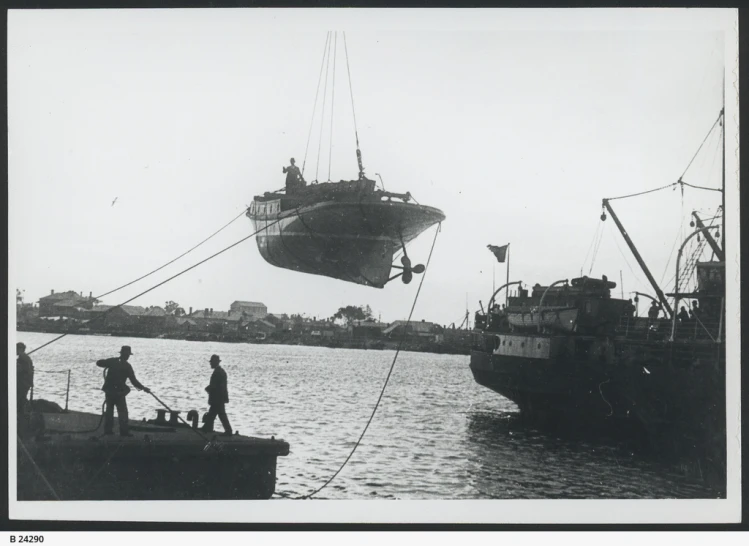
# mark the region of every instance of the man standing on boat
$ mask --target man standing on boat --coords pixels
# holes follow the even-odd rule
[[[283,167],[283,173],[287,173],[286,182],[286,193],[289,194],[304,186],[304,182],[300,170],[295,164],[295,158],[290,158],[290,166],[286,167]]]
[[[130,346],[122,346],[119,357],[100,360],[95,364],[106,369],[105,381],[102,389],[105,393],[106,409],[105,407],[104,434],[109,435],[113,434],[113,426],[114,408],[117,408],[120,432],[120,436],[133,436],[129,432],[128,412],[126,398],[130,390],[126,383],[128,379],[135,388],[150,393],[150,389],[141,384],[136,378],[132,366],[128,361],[129,356],[133,354]]]
[[[225,370],[220,365],[220,360],[219,356],[214,354],[210,358],[209,362],[213,370],[209,386],[205,389],[209,396],[209,410],[204,419],[205,423],[201,430],[208,431],[213,431],[213,425],[216,417],[218,416],[224,429],[223,435],[228,436],[232,436],[232,428],[225,411],[225,404],[229,402],[228,394],[227,377]]]
[[[17,346],[17,413],[19,418],[26,413],[27,403],[27,396],[30,390],[33,386],[33,382],[34,370],[32,361],[29,356],[25,353],[26,347],[24,343],[18,341]]]
[[[648,314],[648,318],[651,320],[655,320],[658,318],[660,311],[660,307],[657,302],[653,300],[649,309]]]

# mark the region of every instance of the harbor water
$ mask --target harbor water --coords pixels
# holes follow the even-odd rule
[[[474,383],[466,356],[401,352],[373,422],[357,450],[340,475],[314,497],[320,499],[371,499],[716,498],[716,493],[670,466],[610,441],[561,438],[520,424],[515,404]],[[130,345],[135,353],[130,359],[138,379],[174,410],[181,410],[183,418],[190,409],[207,412],[206,388],[212,371],[208,362],[211,354],[219,354],[228,376],[230,401],[226,409],[234,429],[245,435],[282,438],[291,444],[290,455],[278,459],[276,493],[290,497],[305,495],[321,486],[341,465],[357,442],[377,400],[396,352],[280,345],[238,344],[173,340],[70,335],[32,355],[36,372],[34,395],[64,405],[67,375],[46,372],[71,370],[69,409],[100,414],[102,407],[102,369],[95,366],[95,360],[117,356],[121,345]],[[134,389],[127,398],[131,420],[152,419],[160,406],[152,396]],[[18,332],[16,337],[31,350],[54,337],[50,334]]]

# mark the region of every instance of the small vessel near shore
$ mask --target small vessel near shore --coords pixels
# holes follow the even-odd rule
[[[165,410],[159,410],[156,420],[130,421],[131,436],[118,436],[119,425],[115,420],[115,435],[101,435],[102,415],[64,410],[55,404],[42,400],[34,400],[32,404],[31,423],[32,434],[19,435],[17,450],[17,497],[19,501],[56,500],[234,500],[269,499],[276,489],[276,458],[289,455],[289,444],[283,440],[258,438],[239,435],[226,436],[197,430],[198,414],[194,410],[186,414],[193,426],[180,422],[177,412],[171,412],[167,421]]]
[[[637,293],[653,300],[647,317],[637,316],[633,301],[612,297],[613,281],[583,277],[534,286],[530,294],[519,281],[504,284],[492,295],[487,312],[477,313],[469,366],[476,382],[515,402],[525,418],[535,422],[590,431],[598,431],[643,439],[659,453],[685,462],[693,475],[700,476],[724,495],[726,490],[726,334],[725,234],[724,223],[712,223],[724,216],[724,200],[707,226],[696,212],[692,212],[694,232],[683,238],[677,256],[673,292],[666,294],[656,282],[608,200],[603,200],[602,222],[610,215],[653,289],[655,296]],[[500,309],[493,303],[498,293],[514,285],[521,286],[514,295],[508,295],[506,308]],[[697,242],[685,259],[683,253],[689,242]],[[678,306],[691,301],[692,313]],[[723,234],[722,246],[717,242],[720,230]],[[725,169],[722,193],[725,200]]]

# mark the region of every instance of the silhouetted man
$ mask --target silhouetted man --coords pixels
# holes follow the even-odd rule
[[[132,436],[129,432],[128,413],[126,397],[130,390],[126,383],[128,379],[135,388],[150,393],[150,389],[142,385],[136,378],[132,367],[128,360],[132,352],[130,346],[122,346],[119,357],[100,360],[95,364],[107,370],[104,384],[102,389],[105,393],[106,410],[105,408],[104,434],[109,435],[113,434],[113,424],[114,408],[117,408],[120,436]]]
[[[230,436],[232,433],[232,428],[225,411],[225,404],[229,402],[228,394],[227,377],[226,373],[220,365],[220,360],[219,356],[214,354],[210,358],[209,362],[213,370],[209,386],[205,389],[209,396],[209,410],[204,419],[205,421],[202,430],[209,431],[213,431],[213,425],[217,415],[224,429],[223,435]]]
[[[290,158],[290,167],[283,167],[283,173],[287,173],[286,182],[286,194],[292,193],[298,189],[299,187],[303,185],[303,181],[301,173],[299,169],[295,164],[295,158]]]
[[[25,353],[26,347],[24,343],[18,341],[17,346],[17,412],[19,417],[26,412],[27,406],[27,397],[30,390],[33,386],[33,382],[34,370],[32,361],[29,356]]]
[[[654,301],[652,301],[651,306],[648,311],[648,317],[650,320],[654,320],[658,318],[660,310],[660,308],[658,304]]]
[[[679,320],[683,323],[687,323],[690,321],[690,317],[685,307],[681,305],[680,311],[678,315]]]

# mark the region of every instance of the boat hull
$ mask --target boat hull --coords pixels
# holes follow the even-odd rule
[[[288,454],[289,445],[282,441],[238,436],[225,437],[203,432],[199,434],[185,426],[157,426],[131,421],[132,437],[101,436],[100,416],[75,412],[58,414],[41,414],[47,430],[43,435],[20,437],[17,452],[18,469],[17,494],[19,500],[167,500],[246,500],[271,498],[275,490],[277,457]],[[208,448],[206,438],[212,442],[220,442]]]
[[[256,241],[260,253],[267,262],[275,266],[300,272],[324,276],[378,288],[383,288],[390,276],[393,255],[403,244],[407,244],[431,226],[444,220],[444,214],[435,208],[406,203],[387,201],[350,203],[325,202],[275,214],[249,214],[257,233]],[[274,201],[264,203],[269,207],[274,207]]]

